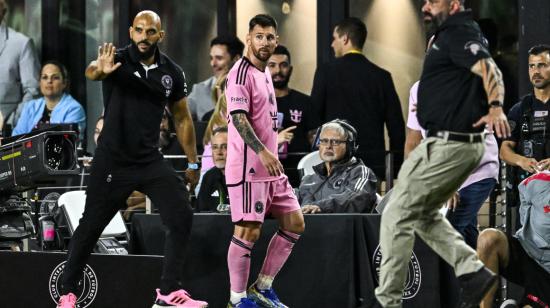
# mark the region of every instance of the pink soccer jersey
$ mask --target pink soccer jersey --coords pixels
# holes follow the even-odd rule
[[[270,176],[267,170],[262,164],[257,155],[244,141],[232,123],[231,116],[236,113],[245,113],[254,131],[259,139],[267,149],[277,156],[277,108],[271,74],[267,68],[263,72],[255,66],[244,56],[234,64],[227,77],[226,94],[228,115],[228,136],[227,159],[225,170],[227,185],[234,185],[245,181],[249,182],[270,181],[277,180],[281,176]]]

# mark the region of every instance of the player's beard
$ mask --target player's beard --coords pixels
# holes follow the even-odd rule
[[[266,48],[255,49],[252,45],[251,47],[252,51],[255,57],[261,61],[263,62],[267,62],[270,57],[271,57],[272,53],[268,51],[270,50]],[[266,55],[262,55],[260,51],[262,50],[263,51],[267,51]]]
[[[139,42],[137,43],[132,40],[131,39],[132,45],[131,43],[131,48],[135,50],[139,56],[141,60],[145,60],[150,58],[150,57],[154,55],[157,49],[157,44],[156,42],[151,44],[150,43],[145,41]],[[149,47],[147,51],[143,52],[138,48],[138,44],[140,44],[141,43],[145,43],[149,45]]]

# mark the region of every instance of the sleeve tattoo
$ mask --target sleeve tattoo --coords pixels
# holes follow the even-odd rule
[[[232,120],[235,127],[241,137],[248,146],[250,146],[255,153],[258,153],[266,147],[261,143],[247,119],[246,114],[242,113],[232,114]]]
[[[496,101],[503,102],[504,100],[504,86],[503,77],[501,72],[492,58],[487,58],[479,60],[472,69],[473,72],[478,75],[482,78],[485,90],[487,94],[488,102]]]

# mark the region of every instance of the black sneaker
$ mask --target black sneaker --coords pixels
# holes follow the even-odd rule
[[[371,306],[369,307],[372,308],[383,308],[383,306],[378,302],[379,301],[375,299]]]
[[[498,276],[488,269],[489,268],[484,267],[479,270],[479,271],[472,273],[462,275],[458,277],[459,282],[461,290],[461,301],[459,307],[462,308],[472,308],[478,306],[485,295],[494,284],[497,280]]]

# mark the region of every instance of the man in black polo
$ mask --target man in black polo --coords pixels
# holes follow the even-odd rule
[[[184,303],[188,307],[206,307],[207,303],[191,299],[181,286],[184,254],[192,222],[192,211],[188,201],[188,194],[182,179],[178,177],[173,169],[165,164],[158,149],[160,124],[165,105],[169,106],[173,112],[178,138],[189,158],[189,168],[186,174],[192,185],[198,179],[194,131],[186,100],[187,92],[183,70],[158,49],[157,44],[164,36],[159,15],[151,11],[142,11],[136,15],[130,30],[131,45],[118,50],[110,43],[99,48],[98,58],[89,65],[86,71],[87,78],[91,80],[103,80],[105,111],[104,127],[98,141],[91,172],[84,213],[70,243],[68,258],[62,280],[63,295],[57,307],[72,308],[76,306],[79,283],[85,263],[104,228],[134,190],[144,192],[159,208],[161,217],[167,228],[163,271],[154,307],[175,307]]]
[[[309,136],[314,134],[317,127],[313,127],[311,121],[311,106],[310,97],[288,86],[293,70],[291,62],[291,55],[288,49],[282,45],[278,45],[268,61],[268,66],[270,70],[274,86],[279,120],[282,118],[282,126],[283,130],[278,134],[279,152],[279,156],[287,174],[290,182],[293,187],[299,186],[301,180],[298,174],[297,165],[303,155],[293,155],[293,153],[307,152],[311,152],[311,145]]]
[[[427,54],[419,86],[417,110],[420,125],[426,129],[428,138],[411,152],[399,172],[399,180],[393,191],[392,197],[382,215],[380,235],[380,248],[382,252],[379,287],[375,291],[379,303],[384,307],[401,307],[403,287],[416,234],[448,263],[454,268],[461,288],[461,308],[477,306],[484,295],[496,280],[496,275],[489,271],[477,257],[476,252],[465,243],[463,239],[438,210],[460,186],[478,164],[484,153],[484,126],[495,131],[498,137],[507,137],[511,132],[503,112],[504,86],[501,73],[490,56],[486,42],[478,26],[472,19],[472,12],[464,10],[463,0],[426,0],[422,9],[425,14],[431,16],[438,27],[433,43]]]
[[[395,171],[399,168],[403,160],[403,151],[405,140],[405,127],[400,103],[390,73],[371,62],[363,55],[362,50],[367,37],[367,29],[365,24],[357,18],[347,18],[336,25],[333,32],[332,46],[336,59],[318,68],[315,74],[313,87],[311,92],[312,114],[318,117],[316,126],[333,120],[337,118],[348,120],[357,130],[359,138],[357,143],[361,145],[356,156],[367,165],[372,168],[378,179],[385,179],[385,147],[384,124],[388,132],[390,149],[394,154]]]

